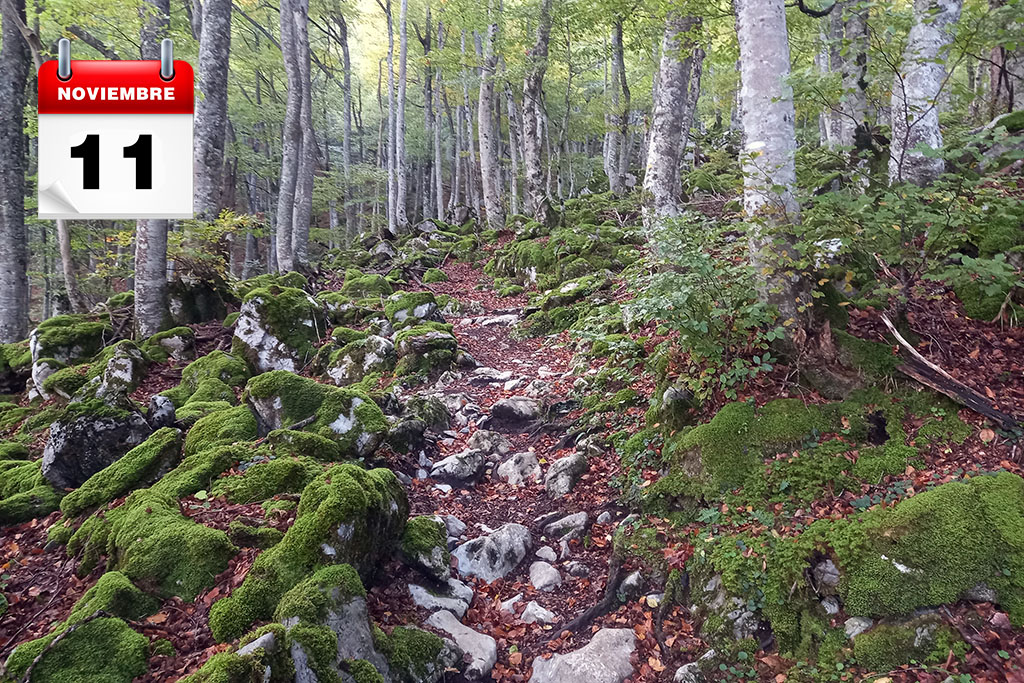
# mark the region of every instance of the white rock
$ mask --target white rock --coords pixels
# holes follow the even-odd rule
[[[447,610],[461,618],[466,612],[473,599],[473,589],[455,578],[450,578],[445,590],[441,592],[436,591],[414,584],[408,586],[409,592],[415,604],[429,610]]]
[[[542,560],[552,563],[557,560],[557,555],[555,551],[548,546],[543,546],[536,551],[535,555]]]
[[[561,577],[557,569],[547,562],[543,561],[537,561],[532,564],[530,568],[530,581],[534,588],[541,591],[550,591],[561,584]]]
[[[455,615],[450,612],[442,610],[433,614],[425,623],[449,634],[455,643],[471,659],[466,665],[465,676],[474,680],[484,678],[492,669],[497,660],[497,649],[495,639],[487,635],[477,632],[462,624]]]
[[[558,498],[569,493],[589,467],[587,460],[582,454],[576,452],[553,462],[548,471],[545,478],[545,488],[550,498]]]
[[[543,607],[535,601],[531,601],[526,606],[523,612],[520,616],[520,620],[524,623],[530,624],[535,623],[551,623],[556,620],[556,615]]]
[[[513,571],[526,556],[532,544],[531,534],[525,526],[509,522],[493,532],[473,539],[457,547],[452,554],[458,561],[458,573],[462,576],[476,576],[485,581],[490,582],[502,577]]]
[[[603,629],[598,631],[587,645],[575,651],[554,656],[546,660],[539,657],[533,660],[532,683],[620,683],[634,672],[630,659],[636,645],[636,638],[632,629]]]
[[[536,454],[532,452],[521,452],[513,455],[499,465],[496,471],[499,478],[514,486],[526,486],[540,483],[542,476],[542,470]]]

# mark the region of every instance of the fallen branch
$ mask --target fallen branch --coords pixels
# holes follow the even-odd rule
[[[622,581],[622,560],[617,553],[613,552],[609,566],[609,571],[604,594],[601,600],[567,624],[560,628],[552,631],[550,636],[543,642],[547,643],[567,632],[576,633],[586,627],[595,619],[607,614],[617,607],[619,603],[618,588]]]
[[[43,658],[47,653],[54,649],[59,642],[82,626],[98,618],[113,616],[103,610],[98,610],[90,615],[70,626],[52,639],[33,660],[27,668],[19,683],[29,683],[33,669]]]
[[[954,378],[941,368],[924,357],[901,335],[887,316],[883,314],[880,318],[892,335],[910,355],[907,362],[897,368],[902,373],[924,385],[950,398],[960,404],[990,419],[1004,429],[1009,431],[1020,430],[1020,425],[1017,419],[994,408],[990,401],[975,390]]]

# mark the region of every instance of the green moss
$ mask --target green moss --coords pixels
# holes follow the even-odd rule
[[[139,620],[157,611],[160,602],[147,595],[134,585],[122,572],[111,571],[103,574],[75,605],[63,626],[69,626],[83,620],[99,609],[114,616],[130,620]]]
[[[240,547],[252,547],[266,549],[276,545],[283,537],[283,532],[273,527],[263,527],[251,526],[236,519],[229,523],[228,536],[233,543]]]
[[[973,432],[972,428],[955,413],[941,417],[933,417],[926,420],[917,431],[914,436],[915,443],[942,445],[948,445],[953,444],[962,445]]]
[[[272,286],[305,289],[309,284],[307,278],[300,273],[293,271],[285,273],[266,273],[240,282],[235,285],[236,294],[242,299],[255,289],[271,287]]]
[[[418,516],[410,519],[407,524],[400,543],[401,552],[408,557],[413,558],[422,555],[428,558],[436,547],[443,550],[444,562],[446,566],[449,561],[449,554],[447,548],[447,534],[444,524],[438,519],[432,516]]]
[[[88,365],[84,368],[81,366],[66,367],[59,370],[48,376],[43,382],[43,390],[48,394],[56,394],[67,397],[73,396],[87,381],[87,376],[82,370],[88,370]]]
[[[249,292],[243,301],[240,326],[251,316],[255,317],[260,327],[278,340],[275,351],[278,355],[290,357],[300,367],[315,356],[317,344],[327,328],[326,320],[320,306],[301,289],[285,287],[256,288]],[[246,360],[252,368],[261,369],[259,358],[261,351],[250,347],[237,330],[232,342],[232,352]]]
[[[437,304],[434,294],[428,291],[402,292],[390,297],[385,306],[385,314],[388,320],[397,328],[418,324],[422,320],[430,318],[437,310]]]
[[[388,556],[403,530],[408,512],[408,505],[404,491],[391,471],[382,469],[367,471],[353,465],[345,464],[330,468],[312,481],[303,492],[295,521],[279,544],[259,555],[241,586],[228,597],[216,603],[210,613],[210,626],[216,640],[223,641],[239,636],[254,620],[270,618],[282,596],[325,560],[331,564],[350,563],[365,577],[373,577],[383,558]]]
[[[230,405],[237,405],[237,398],[233,389],[224,382],[217,378],[206,378],[199,382],[194,392],[185,403],[186,407],[192,403],[207,402],[205,403],[222,401],[226,402]]]
[[[423,680],[428,674],[436,663],[444,646],[443,641],[437,636],[418,628],[398,626],[394,628],[389,636],[383,637],[377,648],[387,657],[392,673],[400,675],[407,682]]]
[[[86,680],[92,683],[128,683],[146,672],[149,640],[135,631],[123,621],[115,618],[98,618],[82,626],[63,639],[52,649],[47,652],[32,671],[32,682],[37,683],[79,683]],[[12,654],[7,663],[8,674],[19,679],[38,655],[43,652],[55,636],[48,636],[21,645]]]
[[[428,284],[440,282],[447,282],[449,278],[443,271],[437,268],[431,268],[426,271],[422,279],[424,283]]]
[[[151,435],[147,440],[107,467],[93,475],[76,490],[68,494],[61,502],[61,510],[66,517],[74,517],[87,509],[107,503],[157,478],[163,468],[168,467],[176,462],[180,453],[182,442],[180,430],[171,428],[162,428]]]
[[[190,401],[184,406],[178,409],[175,414],[176,420],[183,428],[188,429],[195,425],[200,419],[217,412],[229,410],[233,407],[233,404],[225,401],[214,401],[210,402],[196,401]]]
[[[251,683],[262,680],[264,666],[253,658],[240,656],[233,652],[226,652],[213,655],[196,673],[180,679],[179,683]]]
[[[369,661],[360,659],[361,660],[352,660],[347,663],[347,671],[356,683],[386,683],[383,677]]]
[[[872,671],[885,672],[910,664],[938,664],[945,661],[950,650],[960,651],[961,656],[965,649],[955,631],[934,617],[925,617],[903,625],[880,625],[855,637],[853,645],[855,658],[860,666]]]
[[[117,566],[129,578],[153,587],[155,593],[163,597],[178,596],[190,602],[199,592],[213,584],[214,577],[225,569],[229,560],[237,551],[224,532],[201,525],[182,515],[175,499],[142,489],[130,495],[123,506],[107,514],[114,514],[111,542],[117,549]]]
[[[149,489],[156,493],[178,499],[210,488],[217,477],[251,454],[250,450],[242,446],[220,446],[202,450],[197,453],[186,456],[179,465],[165,475]]]
[[[334,342],[341,346],[366,338],[367,333],[363,331],[357,330],[347,327],[336,327],[332,333],[332,338]]]
[[[141,348],[148,359],[155,362],[164,362],[181,346],[185,348],[194,347],[195,333],[190,327],[181,326],[159,332],[146,339]]]
[[[9,460],[0,462],[0,525],[8,525],[24,522],[47,515],[57,509],[60,503],[60,495],[45,479],[42,475],[39,461]]]
[[[171,398],[176,407],[181,407],[196,391],[203,380],[216,379],[231,387],[240,387],[244,385],[250,374],[246,365],[241,359],[221,351],[217,350],[188,364],[182,372],[182,379],[178,387],[162,393]]]
[[[90,359],[102,349],[106,341],[113,337],[113,331],[109,323],[95,316],[83,315],[63,315],[50,318],[39,324],[34,332],[34,344],[38,351],[37,358],[55,358],[65,363],[71,364]]]
[[[833,335],[841,354],[848,364],[859,369],[871,378],[882,378],[894,375],[902,360],[892,345],[860,339],[841,330],[833,329]]]
[[[879,484],[885,475],[894,476],[903,474],[907,466],[917,461],[919,454],[915,448],[897,443],[888,443],[883,446],[862,449],[852,469],[852,474],[860,479],[872,484]]]
[[[19,371],[28,370],[32,364],[32,357],[28,342],[24,341],[22,342],[4,344],[0,344],[0,373],[5,373],[9,371]]]
[[[365,590],[357,572],[348,564],[324,566],[283,595],[273,615],[276,622],[295,617],[302,621],[312,623],[322,623],[326,620],[328,609],[333,605],[344,603],[355,597],[365,597]]]
[[[199,419],[189,431],[185,440],[184,453],[186,457],[220,446],[257,439],[257,426],[255,416],[246,404],[229,409],[218,411]]]
[[[69,556],[77,555],[79,560],[76,572],[80,577],[88,575],[98,566],[102,557],[113,552],[109,545],[110,536],[112,528],[111,522],[101,512],[88,517],[82,524],[71,536],[67,543],[67,552]]]
[[[12,429],[33,413],[34,409],[28,406],[20,407],[13,404],[0,404],[0,431]]]
[[[134,305],[135,296],[134,295],[134,291],[128,290],[130,291],[121,292],[113,295],[108,298],[105,303],[109,309],[117,309],[130,307]]]
[[[334,462],[343,459],[338,444],[334,441],[314,433],[283,429],[271,431],[266,438],[265,443],[270,446],[274,454],[278,457],[292,456],[297,457],[301,456],[311,458],[321,462]]]
[[[289,638],[302,647],[307,656],[307,663],[315,675],[318,683],[341,683],[341,679],[334,667],[337,656],[337,636],[329,627],[325,626],[300,623],[289,631]]]
[[[234,326],[238,319],[241,313],[236,311],[231,313],[226,316],[222,322],[222,326],[225,328],[230,328]]]
[[[355,298],[363,298],[375,296],[387,296],[393,294],[393,289],[387,279],[380,275],[370,274],[365,275],[356,269],[351,268],[346,271],[343,286],[340,290],[342,294]]]
[[[176,654],[176,650],[170,640],[164,638],[160,638],[152,642],[150,646],[150,656],[153,657],[157,656],[174,657]]]
[[[251,465],[243,474],[219,479],[212,488],[211,493],[216,496],[223,496],[232,503],[251,503],[261,501],[280,493],[300,492],[323,468],[317,461],[310,458],[299,458],[285,457]]]
[[[294,424],[312,417],[316,418],[305,430],[337,442],[340,456],[352,457],[368,455],[382,441],[388,430],[388,423],[381,410],[366,394],[352,387],[331,387],[286,371],[272,371],[256,376],[246,386],[245,400],[280,400],[282,425]]]

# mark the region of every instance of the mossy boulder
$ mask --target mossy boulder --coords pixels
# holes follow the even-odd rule
[[[328,329],[321,305],[302,290],[294,288],[269,287],[253,289],[243,300],[232,343],[232,352],[244,359],[257,372],[277,370],[297,371],[314,357],[316,345]]]
[[[379,313],[382,309],[382,305],[379,299],[375,300],[366,298],[354,299],[345,294],[338,292],[321,292],[315,299],[324,307],[327,316],[331,323],[338,325],[346,325],[357,324]]]
[[[241,461],[251,456],[251,450],[244,446],[223,445],[205,449],[185,457],[180,464],[156,482],[149,490],[155,493],[178,499],[211,488],[215,480],[222,474]]]
[[[19,394],[25,389],[27,380],[29,379],[32,362],[32,356],[27,342],[0,344],[0,394],[5,395]]]
[[[324,467],[315,459],[303,457],[284,457],[251,464],[240,474],[221,478],[214,485],[210,493],[216,496],[223,496],[229,501],[235,503],[247,503],[260,502],[280,493],[299,493]]]
[[[111,523],[108,539],[113,565],[133,581],[160,597],[178,596],[187,601],[193,600],[198,593],[212,585],[216,576],[227,568],[228,560],[238,551],[224,532],[197,523],[181,514],[177,499],[148,490],[140,490],[131,494],[122,506],[106,512],[106,517]]]
[[[333,462],[343,458],[337,442],[333,440],[314,433],[287,429],[273,430],[266,436],[265,447],[270,449],[277,457],[308,457],[321,462]]]
[[[254,377],[247,385],[244,398],[257,417],[262,434],[314,418],[304,429],[337,442],[342,456],[365,457],[374,451],[387,435],[388,425],[382,411],[366,394],[352,388],[330,387],[285,371],[273,371]]]
[[[293,271],[285,273],[266,273],[236,283],[234,288],[238,297],[244,299],[252,290],[271,287],[271,286],[304,289],[308,287],[309,283],[306,277],[300,273]]]
[[[451,573],[450,556],[447,546],[447,535],[445,525],[439,518],[432,516],[418,516],[409,520],[400,543],[401,556],[406,563],[437,582],[446,582]]]
[[[16,648],[6,662],[7,671],[13,680],[19,679],[38,656],[43,656],[33,668],[31,680],[47,683],[76,683],[80,681],[103,683],[127,683],[146,672],[149,646],[149,638],[133,630],[122,619],[138,620],[156,611],[158,603],[134,586],[127,577],[118,572],[107,572],[78,601],[65,621],[58,624],[48,636],[24,643]],[[72,628],[76,628],[47,650],[57,636]],[[99,609],[113,616],[89,619]]]
[[[370,374],[389,372],[395,367],[397,360],[394,345],[390,340],[380,336],[372,335],[352,341],[331,355],[325,375],[339,387],[357,383]]]
[[[385,305],[385,314],[388,320],[396,329],[413,326],[425,321],[444,322],[439,312],[439,308],[434,293],[427,291],[418,292],[400,292],[390,297]]]
[[[404,529],[408,512],[408,503],[403,489],[391,471],[385,469],[365,470],[355,465],[345,464],[332,467],[316,477],[303,491],[295,522],[280,543],[259,555],[241,586],[227,598],[215,603],[210,615],[210,625],[216,640],[223,641],[238,637],[256,620],[271,618],[283,595],[317,567],[336,564],[350,564],[367,580],[372,579],[392,552]]]
[[[394,291],[390,283],[384,276],[377,274],[364,274],[353,267],[345,271],[344,282],[339,292],[355,299],[384,296],[390,296]]]
[[[61,502],[61,510],[66,517],[73,517],[90,508],[105,504],[133,490],[153,483],[173,468],[180,459],[182,444],[181,432],[173,428],[163,428],[156,431],[144,442],[107,467],[93,475],[77,489],[66,496]]]
[[[88,381],[87,373],[82,370],[87,370],[89,366],[64,367],[56,370],[50,359],[44,359],[33,365],[33,369],[38,371],[38,377],[44,377],[41,386],[38,381],[34,380],[37,390],[41,387],[41,395],[45,397],[58,396],[66,401],[71,399]]]
[[[14,441],[0,441],[0,461],[7,460],[27,460],[30,456],[30,452],[27,446],[21,443]]]
[[[183,326],[179,326],[153,335],[144,342],[142,348],[149,359],[158,362],[169,360],[188,361],[194,360],[196,355],[195,340],[195,334],[191,328]]]
[[[213,412],[197,420],[186,436],[184,450],[186,457],[217,447],[254,440],[258,437],[257,419],[246,404]]]
[[[178,409],[196,392],[204,380],[215,379],[230,387],[242,387],[251,375],[244,361],[236,356],[216,350],[188,364],[182,372],[181,383],[176,387],[162,393],[171,398]]]
[[[431,268],[426,271],[423,276],[423,282],[427,284],[442,282],[447,282],[449,279],[445,272],[437,268]]]
[[[45,479],[42,474],[39,461],[11,460],[2,460],[0,464],[0,525],[16,524],[48,515],[59,507],[60,495]]]
[[[29,343],[33,363],[43,358],[53,358],[69,366],[91,359],[110,341],[114,338],[113,330],[109,323],[95,315],[58,315],[46,320],[31,332]]]
[[[42,473],[56,488],[75,488],[81,485],[90,477],[111,464],[149,437],[153,430],[139,411],[130,404],[111,405],[98,398],[69,404],[60,417],[50,425],[49,436],[43,454]]]
[[[432,323],[425,323],[400,331],[396,336],[396,349],[399,360],[395,370],[395,375],[438,374],[451,368],[456,360],[458,349],[458,343],[449,326]]]
[[[931,614],[898,623],[880,625],[856,636],[853,641],[853,649],[857,664],[868,670],[883,672],[898,669],[902,666],[912,664],[943,664],[952,650],[961,657],[968,649],[962,642],[958,634],[937,615]]]
[[[570,305],[591,297],[610,284],[610,278],[605,274],[598,274],[594,275],[587,275],[566,281],[542,295],[537,302],[541,309],[546,311]]]

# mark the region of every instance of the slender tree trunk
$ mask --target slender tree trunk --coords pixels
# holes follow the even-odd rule
[[[204,0],[202,7],[202,20],[199,49],[197,85],[201,96],[197,98],[195,110],[194,165],[194,206],[197,219],[212,220],[217,217],[220,207],[220,195],[227,120],[228,72],[231,32],[231,0]]]
[[[434,170],[436,202],[436,220],[444,220],[444,208],[443,163],[441,125],[442,85],[442,74],[440,64],[436,67],[435,86],[435,93],[436,105],[427,103],[427,107],[436,106],[436,114],[434,124]],[[437,28],[437,43],[439,52],[443,51],[443,23],[439,18]]]
[[[679,170],[687,134],[690,77],[693,71],[693,43],[688,34],[699,22],[694,16],[682,16],[673,11],[666,18],[662,42],[660,64],[656,80],[656,88],[644,185],[645,225],[650,240],[656,244],[665,218],[678,215]]]
[[[308,19],[309,0],[291,0],[291,5],[295,54],[294,58],[300,90],[299,129],[301,140],[297,167],[292,222],[292,259],[294,268],[305,268],[308,264],[308,246],[312,207],[314,163],[317,148],[312,116],[311,58],[308,30]]]
[[[63,277],[69,306],[72,313],[80,313],[86,311],[87,305],[78,285],[78,280],[73,258],[70,231],[67,220],[57,219],[56,226],[58,245],[61,260]]]
[[[301,130],[302,102],[303,96],[300,70],[298,65],[293,4],[300,0],[283,0],[280,9],[280,40],[287,84],[285,114],[282,131],[282,162],[278,188],[276,215],[276,251],[278,271],[284,273],[295,269],[293,249],[293,221],[303,135]]]
[[[519,164],[518,160],[519,144],[519,128],[515,100],[510,86],[506,80],[505,89],[506,103],[508,115],[509,145],[511,166],[509,179],[510,203],[510,211],[514,214],[519,214],[518,191]]]
[[[494,107],[494,83],[497,66],[497,58],[495,51],[498,29],[497,19],[492,16],[482,47],[482,63],[480,71],[480,84],[478,106],[478,120],[482,189],[488,227],[495,230],[504,228],[505,220],[501,199],[500,162],[499,157],[499,133],[496,129],[493,113]],[[489,14],[494,11],[489,8]]]
[[[151,219],[137,221],[135,244],[134,326],[136,339],[143,339],[160,331],[168,320],[166,295],[167,281],[167,238],[169,222],[163,219]],[[168,35],[170,23],[170,0],[147,0],[140,8],[143,20],[140,38],[142,60],[155,60],[160,58],[160,41]]]
[[[399,24],[400,43],[397,106],[395,125],[396,140],[395,144],[396,202],[395,206],[396,216],[396,222],[399,229],[404,230],[408,224],[408,218],[406,214],[406,203],[408,195],[407,179],[406,140],[406,120],[407,76],[408,43],[407,28],[408,0],[401,0]]]
[[[736,8],[740,58],[742,123],[745,139],[744,174],[744,209],[752,224],[749,237],[751,260],[760,276],[759,293],[762,300],[777,307],[781,319],[789,329],[806,329],[807,308],[810,303],[810,294],[805,279],[793,274],[791,261],[796,257],[790,236],[771,234],[770,228],[794,224],[799,221],[799,207],[793,193],[796,184],[795,161],[796,140],[793,95],[789,85],[790,57],[784,0],[737,0]]]
[[[628,130],[628,90],[623,90],[626,80],[624,70],[623,23],[621,17],[617,17],[614,22],[612,36],[612,49],[611,92],[612,98],[611,129],[608,136],[607,169],[610,190],[617,195],[625,192],[624,167],[628,166],[628,159],[622,158],[626,151],[626,134]]]
[[[31,53],[17,26],[18,22],[25,22],[25,0],[3,1],[0,5],[2,20],[2,48],[0,52],[0,171],[0,249],[0,344],[24,340],[28,334],[29,317],[28,254],[24,206],[26,153],[24,131],[25,90],[30,67]]]
[[[352,94],[351,75],[352,69],[348,41],[348,27],[344,16],[340,16],[338,21],[343,61],[343,103],[344,111],[343,118],[344,122],[343,133],[343,153],[342,162],[345,187],[344,198],[344,206],[346,243],[347,247],[356,236],[357,228],[357,206],[353,196],[352,159],[351,139],[352,135]]]
[[[524,80],[523,95],[523,143],[526,195],[526,207],[538,222],[547,225],[551,219],[550,201],[545,188],[541,154],[540,121],[542,114],[543,82],[547,67],[550,39],[552,0],[541,0],[535,42],[528,58],[527,73]]]
[[[398,189],[397,126],[395,88],[394,61],[394,31],[391,7],[391,1],[387,0],[386,5],[382,5],[387,19],[388,49],[386,58],[387,70],[388,104],[387,108],[388,124],[388,145],[387,149],[388,205],[387,218],[389,235],[395,238],[398,234]]]
[[[901,67],[895,77],[892,92],[892,132],[890,148],[889,182],[909,182],[920,185],[925,185],[936,179],[944,170],[943,159],[930,157],[915,149],[922,145],[935,149],[942,148],[942,134],[939,126],[938,103],[946,84],[945,58],[952,40],[951,29],[959,19],[962,0],[914,0],[914,22],[908,37]]]
[[[841,100],[842,114],[840,124],[839,144],[846,147],[853,147],[857,140],[858,131],[862,135],[867,134],[868,124],[867,78],[868,54],[868,9],[855,5],[845,6],[845,23],[844,30],[846,49],[846,55],[843,61],[843,94]]]

